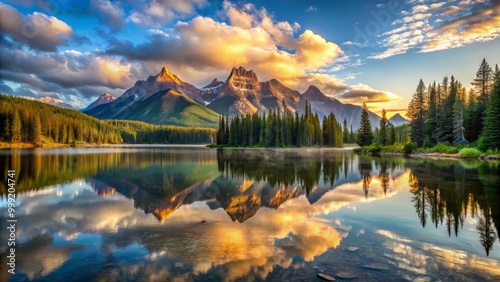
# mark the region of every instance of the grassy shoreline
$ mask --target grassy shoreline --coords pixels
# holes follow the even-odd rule
[[[370,145],[354,149],[355,154],[356,153],[378,155],[386,155],[405,156],[417,158],[435,158],[458,159],[468,159],[491,160],[500,160],[500,152],[490,150],[486,152],[482,152],[477,149],[472,147],[460,146],[455,147],[444,144],[439,144],[431,148],[416,148],[416,146],[409,144],[403,145],[399,144],[397,145],[384,146],[378,145]]]
[[[344,150],[349,151],[359,147],[359,146],[352,144],[347,144],[343,147],[324,147],[320,146],[302,147],[291,146],[281,147],[270,147],[254,145],[252,146],[231,146],[225,145],[210,144],[205,146],[209,148],[224,149],[279,149],[283,150],[298,149],[304,150],[302,149],[329,149]]]
[[[68,148],[73,147],[82,148],[93,147],[97,147],[100,145],[96,145],[87,143],[63,144],[64,143],[47,143],[37,144],[22,142],[18,143],[14,143],[0,142],[0,149],[28,149],[41,148],[45,149],[54,148]]]

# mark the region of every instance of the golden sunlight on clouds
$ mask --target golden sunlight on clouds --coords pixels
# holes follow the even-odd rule
[[[322,90],[327,91],[337,88],[346,88],[345,83],[327,74],[331,79],[325,79],[317,80],[320,69],[332,65],[341,58],[346,59],[343,51],[338,45],[307,29],[299,34],[300,27],[299,23],[291,23],[284,21],[277,21],[263,8],[259,10],[251,4],[247,4],[242,7],[238,7],[229,2],[224,2],[224,12],[230,23],[220,22],[208,17],[199,16],[187,22],[179,21],[171,31],[164,31],[154,30],[155,37],[146,45],[140,45],[137,55],[133,50],[131,56],[142,57],[146,50],[157,48],[161,45],[165,45],[165,51],[159,52],[153,57],[147,57],[148,68],[157,69],[166,64],[183,79],[197,83],[213,79],[215,75],[223,79],[233,67],[242,66],[255,72],[261,81],[276,78],[288,86],[297,88],[301,91],[305,91],[310,84],[319,84],[327,86]],[[110,53],[117,54],[129,54],[131,50],[123,50],[118,46]]]
[[[376,90],[369,86],[365,84],[356,84],[340,94],[333,96],[337,99],[342,102],[347,103],[357,104],[359,105],[365,102],[369,105],[369,109],[375,113],[381,114],[382,109],[405,108],[407,104],[402,97],[388,91],[384,91]],[[406,112],[406,109],[405,109],[400,112]]]
[[[500,276],[500,262],[496,260],[478,256],[474,254],[469,254],[461,250],[444,248],[428,243],[415,241],[402,237],[387,230],[377,230],[376,233],[387,237],[387,241],[384,243],[385,247],[396,254],[385,255],[397,261],[397,267],[409,270],[417,274],[426,275],[428,269],[435,269],[442,265],[448,268],[453,269],[459,272],[463,269],[473,269],[487,274],[493,276]]]
[[[493,40],[500,36],[500,5],[491,9],[487,9],[474,14],[473,17],[469,16],[445,24],[431,33],[431,34],[434,39],[422,47],[422,52],[429,52],[443,50],[460,47],[475,42],[483,42]]]
[[[102,82],[103,84],[116,85],[121,85],[130,81],[131,66],[122,64],[120,61],[108,58],[102,57],[96,57],[89,66],[96,73],[98,77],[102,77],[103,81]]]

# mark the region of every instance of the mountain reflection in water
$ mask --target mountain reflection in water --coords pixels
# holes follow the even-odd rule
[[[18,248],[20,273],[12,276],[2,273],[2,280],[41,279],[64,281],[78,280],[115,281],[144,279],[162,281],[175,279],[201,281],[266,280],[315,279],[316,267],[335,275],[338,268],[353,273],[361,280],[451,277],[455,279],[475,279],[486,280],[500,278],[500,257],[498,235],[500,208],[499,165],[494,163],[432,160],[417,160],[394,157],[357,156],[348,152],[318,149],[284,150],[213,150],[202,148],[135,148],[97,149],[86,153],[62,150],[0,152],[2,172],[14,168],[18,172]],[[367,262],[384,262],[390,270],[373,273],[359,266]],[[0,207],[3,215],[7,204],[4,197]],[[360,247],[356,252],[346,251],[349,246]],[[6,250],[0,249],[3,261]],[[3,196],[7,187],[1,186]]]

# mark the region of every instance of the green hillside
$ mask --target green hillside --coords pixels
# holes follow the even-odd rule
[[[50,105],[37,101],[0,94],[0,147],[15,147],[22,144],[27,147],[61,145],[66,144],[70,145],[102,143],[118,143],[195,144],[203,144],[212,143],[215,139],[216,130],[212,128],[205,128],[189,126],[155,125],[138,121],[116,120],[101,120],[81,112]],[[211,124],[210,115],[217,116],[209,111],[206,115],[201,105],[201,112],[196,103],[182,99],[178,99],[178,103],[169,104],[168,99],[161,99],[159,103],[166,103],[174,112],[170,117],[178,116],[188,121],[192,121],[192,124],[201,123]],[[156,108],[153,104],[148,109],[148,114],[154,115]],[[173,92],[174,97],[179,96]]]
[[[0,93],[0,139],[5,142],[10,143],[20,143],[25,142],[40,145],[43,143],[49,143],[72,144],[77,142],[96,143],[123,143],[120,130],[113,126],[111,126],[100,120],[75,110],[66,109],[59,107],[32,100],[2,95]]]
[[[199,104],[186,96],[175,90],[171,90],[162,91],[155,94],[142,101],[136,102],[133,108],[141,110],[133,111],[127,111],[123,114],[117,116],[118,119],[134,120],[142,121],[154,124],[162,124],[183,126],[196,127],[205,127],[216,128],[218,125],[218,114],[215,112]]]

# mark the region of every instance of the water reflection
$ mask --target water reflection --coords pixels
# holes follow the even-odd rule
[[[204,281],[267,280],[314,279],[316,272],[313,267],[344,270],[356,274],[360,280],[436,278],[445,272],[455,278],[488,280],[498,276],[500,253],[496,247],[499,222],[499,167],[495,164],[371,157],[329,150],[212,150],[201,148],[131,149],[98,150],[89,154],[47,153],[38,150],[33,154],[0,154],[2,169],[17,167],[19,188],[18,231],[21,274],[9,277],[14,281],[22,279],[117,281],[145,279],[149,281],[184,280]],[[391,269],[386,272],[371,273],[359,266],[366,262],[383,262]],[[353,253],[346,250],[349,245],[361,248]],[[460,268],[460,277],[452,272]],[[2,215],[6,201],[1,202]],[[6,249],[0,249],[3,260]]]
[[[479,239],[488,256],[499,234],[495,230],[495,226],[500,227],[500,211],[498,203],[500,196],[499,182],[493,182],[494,178],[498,181],[499,170],[497,164],[480,163],[470,170],[456,162],[450,162],[444,167],[442,162],[428,160],[415,163],[411,170],[409,182],[410,190],[413,194],[412,201],[423,228],[425,228],[429,217],[436,228],[440,225],[446,224],[448,236],[458,236],[459,230],[463,228],[464,222],[467,217],[479,219],[476,228],[480,235]]]

